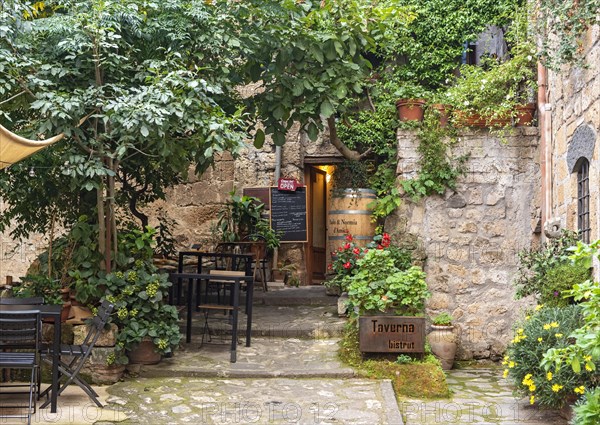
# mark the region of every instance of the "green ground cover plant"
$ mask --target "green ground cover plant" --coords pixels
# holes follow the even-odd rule
[[[446,398],[450,396],[450,390],[446,382],[446,378],[438,360],[428,350],[422,360],[406,355],[401,355],[394,359],[390,356],[365,356],[359,350],[358,325],[350,321],[346,327],[343,337],[340,343],[340,350],[339,355],[341,360],[356,370],[360,375],[372,378],[391,380],[397,396],[402,397],[434,399],[441,398]]]

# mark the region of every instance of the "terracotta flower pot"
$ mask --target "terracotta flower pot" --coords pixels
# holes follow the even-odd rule
[[[515,119],[515,125],[518,127],[527,126],[531,126],[533,122],[536,107],[535,103],[529,103],[525,105],[520,105],[515,108],[517,115]]]
[[[396,106],[398,111],[400,121],[422,121],[424,114],[424,108],[426,101],[425,99],[401,99],[396,102]]]
[[[130,363],[150,365],[159,363],[162,357],[161,354],[155,351],[155,346],[153,341],[149,339],[144,339],[134,348],[128,352],[128,356]]]

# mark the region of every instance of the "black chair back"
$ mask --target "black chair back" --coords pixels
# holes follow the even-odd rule
[[[41,327],[40,312],[36,310],[14,311],[0,311],[0,348],[13,348],[34,350],[36,352],[40,349],[41,339]]]
[[[28,297],[24,298],[16,297],[2,297],[0,300],[0,305],[44,305],[44,297]]]

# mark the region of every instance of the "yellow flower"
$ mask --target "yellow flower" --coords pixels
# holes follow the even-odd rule
[[[543,340],[543,338],[542,337],[538,337],[537,341],[538,339],[538,342],[542,342]]]
[[[549,324],[544,324],[543,327],[544,330],[549,330],[551,327],[551,325]]]
[[[534,384],[530,385],[529,386],[529,391],[533,393],[536,389],[536,385]]]
[[[552,372],[548,372],[547,375],[547,380],[550,381],[552,380],[553,376]]]
[[[587,371],[591,372],[593,369],[590,365],[589,363],[586,363],[585,367],[586,371]]]
[[[508,366],[509,368],[513,368],[515,367],[515,363],[514,361],[510,361]]]
[[[585,357],[584,355],[584,360],[587,362],[591,361],[592,359],[591,355],[586,355]]]
[[[533,385],[533,382],[531,378],[532,378],[532,374],[528,374],[523,378],[522,383],[524,385],[529,386]]]
[[[530,320],[531,316],[527,315],[526,317],[525,315],[525,320]]]
[[[555,336],[556,338],[560,338],[564,335],[561,333],[556,333]]]
[[[558,328],[559,326],[560,325],[556,322],[551,322],[550,325],[552,328]]]
[[[552,391],[555,392],[559,392],[563,387],[563,386],[558,384],[554,384],[552,387]]]
[[[535,401],[535,397],[536,396],[532,395],[530,396],[530,400],[529,400],[531,405],[533,405]]]
[[[584,394],[585,390],[585,387],[583,386],[579,386],[574,389],[574,392],[578,394]]]
[[[509,371],[510,370],[506,369],[503,372],[503,378],[507,378],[508,376]]]
[[[524,330],[523,328],[519,328],[518,330],[517,328],[517,334],[523,334]]]
[[[538,311],[542,309],[543,308],[543,304],[539,304],[541,305],[537,305],[535,308],[535,311]]]

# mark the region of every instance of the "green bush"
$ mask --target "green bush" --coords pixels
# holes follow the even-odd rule
[[[503,362],[506,367],[503,375],[512,379],[519,393],[530,397],[530,402],[557,408],[562,406],[567,396],[580,394],[581,388],[593,378],[591,371],[574,372],[571,368],[561,368],[546,370],[542,364],[542,359],[548,350],[554,348],[563,348],[569,346],[572,342],[568,336],[582,325],[583,321],[580,305],[571,305],[566,307],[536,307],[536,311],[517,324],[514,338],[510,344]]]
[[[541,295],[540,299],[543,304],[549,306],[565,306],[573,302],[573,297],[565,297],[564,291],[573,290],[573,286],[584,282],[590,278],[590,272],[588,268],[579,264],[567,262],[559,264],[549,269],[545,274],[544,284],[541,289]]]
[[[583,397],[578,401],[574,407],[574,417],[572,423],[575,425],[598,425],[600,422],[600,387],[597,387],[588,392],[585,392]]]
[[[544,244],[538,248],[528,249],[519,252],[519,264],[516,277],[513,283],[516,290],[516,298],[519,299],[531,295],[539,295],[545,285],[546,279],[546,275],[548,271],[561,264],[569,262],[568,256],[570,255],[569,248],[577,244],[578,237],[576,232],[565,230],[559,238],[550,239]]]
[[[370,249],[357,262],[357,270],[355,274],[343,278],[342,286],[348,288],[349,305],[358,309],[359,314],[377,312],[384,312],[389,309],[394,309],[397,314],[416,315],[423,311],[425,301],[430,295],[425,280],[425,274],[419,267],[413,266],[406,270],[401,270],[395,265],[393,256],[390,251],[382,249]]]

